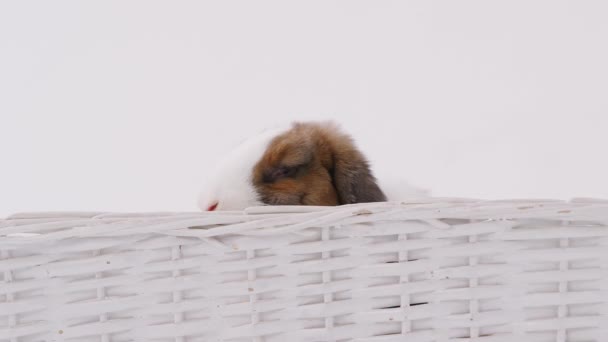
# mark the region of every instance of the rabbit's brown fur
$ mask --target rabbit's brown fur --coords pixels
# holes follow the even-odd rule
[[[264,203],[275,205],[335,205],[366,202],[377,202],[386,200],[385,196],[378,186],[375,178],[372,174],[367,160],[357,148],[349,135],[342,133],[334,123],[305,122],[307,123],[294,123],[291,129],[273,139],[263,156],[254,168],[252,178],[253,184]]]

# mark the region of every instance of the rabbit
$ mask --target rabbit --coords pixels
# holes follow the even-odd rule
[[[235,149],[219,164],[199,197],[199,206],[202,211],[229,210],[242,210],[248,207],[263,205],[301,205],[334,206],[346,204],[388,201],[385,193],[381,190],[366,158],[356,146],[351,136],[343,132],[333,120],[323,122],[294,122],[287,126],[267,130],[243,142]]]

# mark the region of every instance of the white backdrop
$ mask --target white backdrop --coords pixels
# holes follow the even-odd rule
[[[379,175],[394,174],[432,190],[435,195],[486,198],[608,196],[608,2],[604,1],[348,1],[6,1],[0,2],[0,216],[19,211],[48,210],[194,210],[200,182],[220,155],[252,132],[279,121],[331,118],[341,122],[371,159]]]

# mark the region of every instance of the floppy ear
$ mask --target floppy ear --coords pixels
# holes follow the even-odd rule
[[[386,197],[378,185],[376,179],[371,172],[369,164],[361,152],[357,150],[354,146],[350,146],[342,150],[338,149],[333,151],[334,164],[333,173],[333,180],[340,204],[345,204],[375,202],[381,202],[386,201]]]

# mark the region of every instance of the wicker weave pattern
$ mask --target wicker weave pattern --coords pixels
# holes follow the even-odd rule
[[[485,201],[435,199],[417,203],[383,203],[326,208],[312,207],[259,207],[243,212],[125,214],[91,213],[37,213],[16,215],[0,222],[0,341],[253,341],[335,341],[386,342],[477,341],[481,342],[544,341],[608,341],[608,201],[591,200],[561,201]]]

